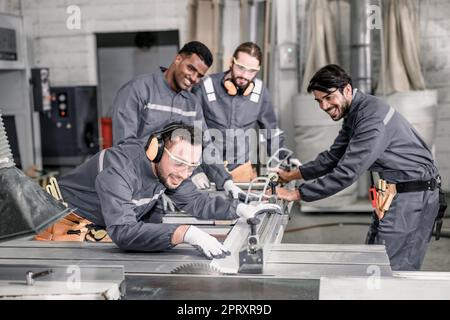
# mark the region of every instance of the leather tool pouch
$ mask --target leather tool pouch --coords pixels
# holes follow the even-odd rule
[[[37,235],[36,234],[35,240],[44,241],[84,241],[87,233],[88,233],[88,228],[85,226],[90,223],[88,220],[84,219],[73,213],[71,213],[54,224]]]
[[[99,228],[86,219],[72,212],[35,236],[35,240],[42,241],[80,241],[78,242],[87,241],[91,241],[95,242],[99,241],[106,242],[112,242],[109,236],[107,235],[106,230]],[[46,186],[47,192],[52,195],[57,200],[62,202],[63,201],[57,181],[53,178],[50,184]]]
[[[233,170],[230,173],[232,177],[233,182],[238,183],[243,183],[250,182],[257,177],[257,176],[251,164],[251,162],[247,162],[237,167]]]
[[[71,212],[69,215],[60,220],[50,227],[46,229],[35,237],[35,240],[44,241],[71,241],[80,242],[84,241],[97,242],[113,242],[107,234],[106,230],[93,224],[88,220],[81,217]]]
[[[388,184],[385,180],[381,179],[378,182],[377,190],[376,203],[375,212],[379,220],[381,220],[389,209],[394,197],[397,193],[395,184]]]

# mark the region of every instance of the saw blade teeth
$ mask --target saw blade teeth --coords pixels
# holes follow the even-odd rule
[[[191,263],[183,265],[177,267],[171,271],[171,274],[199,274],[216,275],[220,275],[221,273],[218,269],[208,264],[202,263],[197,263],[193,262],[195,263]]]

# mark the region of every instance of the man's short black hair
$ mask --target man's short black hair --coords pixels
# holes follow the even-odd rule
[[[198,41],[192,41],[185,44],[178,53],[179,54],[183,54],[189,56],[193,54],[197,54],[200,58],[208,67],[208,68],[212,65],[213,61],[213,57],[211,52],[206,45]]]
[[[178,122],[173,122],[175,123],[171,123],[164,127],[163,132],[161,135],[163,139],[166,144],[171,141],[178,137],[182,140],[188,141],[191,145],[197,145],[202,144],[202,130],[194,126]]]
[[[339,66],[335,64],[330,64],[323,67],[316,72],[310,81],[307,89],[308,93],[310,93],[315,90],[330,93],[333,91],[333,88],[337,88],[342,94],[344,88],[349,84],[353,87],[351,77],[347,74],[345,70]]]

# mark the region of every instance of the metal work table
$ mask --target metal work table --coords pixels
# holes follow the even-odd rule
[[[96,243],[51,243],[16,240],[0,244],[0,264],[4,270],[10,267],[23,277],[26,269],[18,270],[17,265],[32,266],[48,266],[64,268],[68,266],[78,266],[83,269],[94,265],[99,270],[114,267],[123,268],[125,283],[120,287],[123,298],[128,299],[319,299],[320,280],[323,275],[362,276],[366,275],[368,265],[376,262],[387,276],[390,270],[383,248],[363,248],[359,246],[331,247],[324,245],[308,245],[286,244],[268,245],[265,249],[267,257],[263,273],[258,275],[238,274],[174,274],[170,272],[182,266],[194,264],[213,264],[219,260],[208,261],[194,249],[184,245],[169,252],[155,253],[123,253],[112,244]],[[89,297],[87,287],[91,279],[85,277],[83,271],[81,279],[87,283],[83,285],[85,297]],[[97,290],[102,293],[105,283],[101,282]],[[5,283],[0,283],[0,294],[7,291],[1,289]],[[50,298],[58,297],[53,293]],[[98,298],[104,297],[99,293]]]
[[[292,203],[282,203],[283,214],[262,214],[256,230],[263,257],[261,273],[240,273],[242,261],[239,253],[249,245],[250,226],[241,219],[234,221],[197,221],[180,213],[170,214],[165,217],[172,223],[186,223],[186,219],[221,239],[232,254],[224,259],[208,260],[192,246],[181,244],[169,251],[156,253],[122,252],[114,244],[85,242],[50,242],[32,241],[26,239],[0,242],[0,298],[65,299],[83,298],[88,299],[226,299],[329,299],[398,297],[402,295],[385,295],[383,290],[391,290],[397,286],[409,291],[411,297],[422,288],[431,288],[437,283],[436,278],[427,278],[415,273],[392,273],[384,246],[369,245],[305,244],[281,244]],[[450,298],[450,275],[440,274],[438,290],[447,290],[439,297]],[[50,274],[35,279],[35,286],[26,286],[26,273],[31,270],[34,274],[49,270]],[[375,275],[382,285],[380,291],[372,291],[367,284]],[[73,282],[74,273],[67,271],[76,269],[79,273],[76,289],[66,287]],[[424,292],[416,296],[424,297]]]
[[[221,277],[209,276],[200,276],[196,275],[186,276],[171,275],[167,276],[142,275],[134,275],[130,276],[126,276],[126,287],[127,293],[124,299],[171,299],[194,300],[304,300],[317,300],[319,297],[320,280],[310,279],[282,279],[270,277],[254,277],[232,276]]]
[[[69,265],[86,266],[123,266],[125,275],[142,273],[149,274],[169,274],[178,267],[196,263],[216,266],[226,260],[221,259],[207,260],[196,250],[184,245],[167,252],[155,253],[128,253],[120,251],[114,244],[98,243],[78,243],[22,241],[21,240],[0,243],[0,266],[5,267],[15,265],[42,265],[65,266]],[[383,246],[346,245],[277,244],[265,246],[267,257],[262,275],[283,278],[302,278],[319,279],[323,276],[341,275],[346,276],[366,276],[368,266],[378,265],[382,276],[388,276],[392,274]],[[236,275],[237,272],[223,275]]]
[[[91,300],[120,299],[121,293],[124,289],[124,274],[122,266],[87,266],[56,264],[46,264],[44,259],[37,263],[27,262],[23,264],[11,264],[5,263],[0,264],[0,299],[31,299],[38,300],[42,299],[87,300]]]
[[[85,242],[46,242],[26,240],[15,240],[0,243],[0,266],[5,270],[14,270],[14,276],[4,279],[24,279],[27,267],[32,267],[33,272],[51,269],[54,274],[37,279],[38,286],[23,286],[29,291],[37,290],[43,285],[52,283],[56,286],[53,291],[41,290],[41,297],[64,297],[63,283],[71,276],[60,271],[75,266],[81,270],[79,291],[68,290],[67,294],[80,295],[83,291],[85,297],[93,297],[90,285],[92,281],[99,283],[96,298],[117,298],[118,294],[105,294],[105,281],[91,270],[111,270],[107,268],[122,268],[122,274],[117,275],[117,270],[107,271],[116,275],[109,283],[111,288],[119,288],[121,297],[128,299],[318,299],[320,278],[324,276],[366,276],[368,266],[377,265],[382,275],[391,276],[388,258],[382,246],[357,246],[282,244],[281,242],[293,203],[279,202],[283,210],[283,214],[264,214],[259,217],[260,221],[256,227],[258,245],[262,250],[261,274],[240,274],[241,257],[238,253],[248,247],[250,236],[250,226],[242,219],[232,221],[198,220],[179,212],[166,215],[163,221],[167,223],[194,224],[221,240],[232,254],[224,259],[208,260],[192,246],[181,244],[169,251],[156,253],[124,252],[118,249],[114,244]],[[0,296],[11,298],[7,291],[16,292],[10,281],[5,283],[0,283]],[[30,297],[27,291],[22,297]]]

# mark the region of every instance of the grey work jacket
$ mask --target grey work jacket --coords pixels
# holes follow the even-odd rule
[[[165,187],[154,174],[143,147],[138,142],[128,142],[98,153],[86,162],[60,179],[59,183],[64,200],[74,207],[79,209],[77,213],[96,224],[106,227],[107,232],[115,243],[124,250],[145,251],[158,251],[172,248],[171,241],[173,232],[179,226],[172,224],[150,223],[144,222],[162,193],[166,193],[178,207],[190,214],[201,219],[233,219],[238,218],[235,214],[237,203],[219,196],[211,197],[206,193],[199,192],[189,179],[185,180],[177,189],[172,190]]]
[[[148,139],[151,134],[162,129],[167,125],[173,122],[179,122],[191,125],[195,125],[202,128],[204,133],[204,148],[214,146],[211,142],[204,119],[202,109],[195,96],[189,91],[182,90],[178,93],[172,90],[164,77],[165,68],[161,68],[161,70],[154,73],[140,76],[130,81],[120,88],[113,103],[112,112],[113,136],[113,144],[117,145],[131,139],[138,139],[142,145],[146,144]],[[211,180],[213,180],[220,188],[226,180],[232,179],[226,171],[221,160],[218,157],[212,164],[208,165],[203,161],[202,168]]]
[[[409,122],[384,101],[376,97],[358,91],[353,98],[349,112],[344,119],[342,127],[330,150],[320,153],[316,159],[299,167],[304,180],[311,180],[300,185],[299,189],[302,201],[315,201],[332,195],[354,183],[362,173],[368,170],[379,172],[384,179],[392,183],[420,180],[429,180],[438,174],[430,149]]]
[[[192,91],[199,99],[201,103],[206,123],[210,131],[217,149],[230,164],[241,164],[250,160],[253,164],[257,162],[257,143],[256,135],[251,135],[249,129],[256,128],[267,129],[262,131],[267,148],[268,155],[270,155],[279,148],[284,146],[284,133],[279,129],[273,107],[271,103],[268,90],[258,78],[254,80],[255,86],[251,94],[246,96],[240,95],[230,96],[226,91],[222,83],[227,72],[223,72],[210,75],[203,79],[201,83],[194,87]]]

